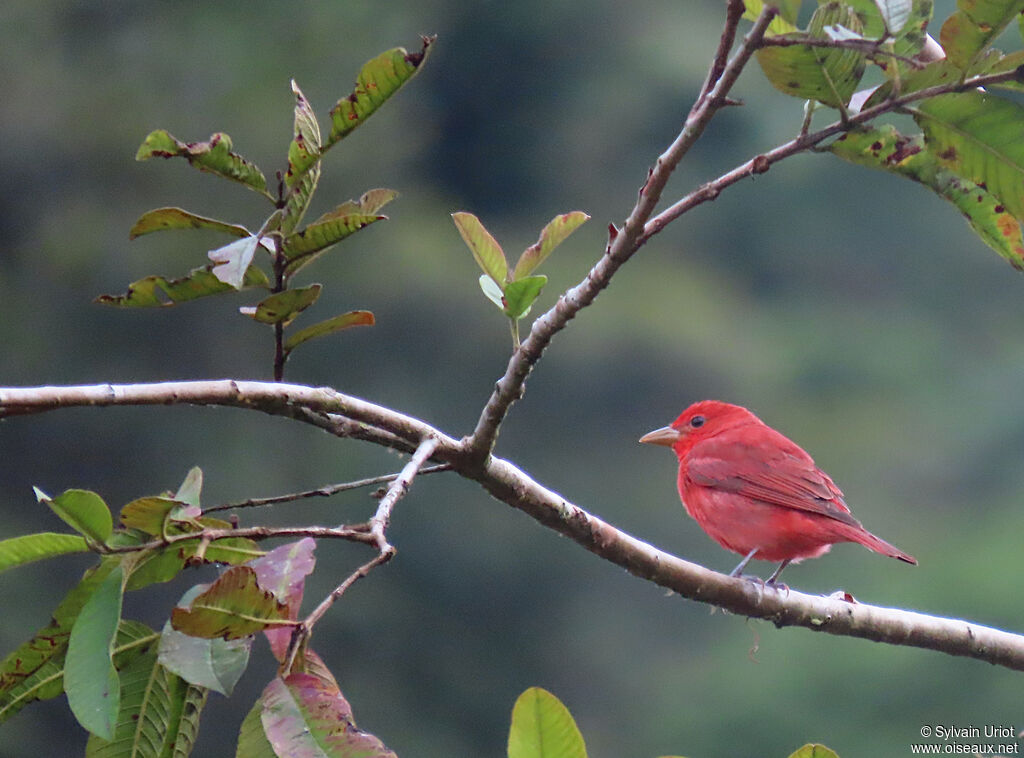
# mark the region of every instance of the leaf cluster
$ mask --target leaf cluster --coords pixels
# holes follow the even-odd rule
[[[240,313],[273,328],[276,345],[274,375],[280,381],[289,353],[305,342],[356,326],[373,325],[375,316],[365,309],[346,312],[284,335],[284,329],[318,300],[322,290],[320,283],[296,288],[292,277],[345,239],[376,222],[388,219],[379,212],[398,195],[393,189],[372,189],[356,200],[345,201],[308,224],[302,224],[318,184],[323,154],[361,125],[418,72],[434,41],[424,37],[421,51],[412,54],[400,47],[385,52],[363,65],[352,92],[338,101],[329,113],[330,129],[325,139],[312,107],[294,80],[291,85],[294,96],[293,135],[287,151],[287,169],[278,176],[276,191],[272,192],[262,169],[235,152],[230,136],[218,132],[205,141],[183,142],[162,128],[148,135],[136,154],[137,160],[182,158],[201,171],[238,183],[268,200],[273,208],[255,232],[243,225],[206,217],[177,207],[156,208],[142,215],[131,228],[131,239],[162,230],[208,229],[236,239],[207,253],[210,263],[175,279],[153,274],[132,283],[124,294],[99,296],[96,302],[121,307],[162,307],[243,289],[262,289],[270,293],[254,305],[240,307]]]
[[[819,3],[805,29],[795,27],[800,2],[783,2],[756,57],[767,79],[781,92],[838,110],[842,118],[883,106],[897,98],[923,93],[900,110],[910,114],[922,131],[904,136],[892,125],[854,127],[830,145],[832,152],[845,160],[892,173],[922,184],[958,208],[978,236],[1016,268],[1024,270],[1024,240],[1020,226],[1024,218],[1024,151],[1018,136],[1024,108],[1013,100],[984,90],[949,91],[973,76],[1023,71],[1024,53],[1004,54],[991,46],[1010,23],[1024,11],[1024,0],[960,1],[957,10],[942,24],[938,44],[926,35],[933,9],[932,0],[833,0]],[[857,91],[868,66],[873,64],[885,75],[884,84]],[[1003,89],[1021,90],[1019,75],[992,86]],[[746,13],[757,15],[762,4],[748,1]],[[943,86],[948,92],[929,97],[926,89]]]

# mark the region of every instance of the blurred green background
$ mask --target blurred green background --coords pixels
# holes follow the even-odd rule
[[[289,363],[289,381],[329,385],[418,416],[457,436],[468,432],[509,354],[508,328],[476,287],[478,272],[448,215],[457,209],[475,212],[514,256],[554,214],[580,208],[594,217],[544,265],[551,280],[538,308],[581,279],[604,246],[606,225],[624,219],[650,164],[674,137],[703,78],[723,18],[723,2],[524,0],[518,3],[430,0],[179,3],[7,1],[0,6],[0,299],[0,385],[270,376],[271,347],[266,329],[234,311],[254,299],[246,294],[157,311],[117,311],[90,302],[148,274],[182,275],[225,239],[195,231],[126,239],[133,220],[151,207],[174,205],[254,226],[265,208],[256,195],[175,162],[134,163],[134,150],[153,128],[193,141],[222,130],[270,176],[283,165],[291,124],[290,78],[295,77],[321,116],[350,88],[361,63],[393,45],[417,48],[420,33],[440,36],[422,73],[373,119],[328,155],[313,216],[374,186],[400,190],[390,220],[358,234],[302,275],[327,287],[307,322],[353,308],[372,309],[379,325],[309,344]],[[1024,436],[1021,276],[976,239],[954,209],[917,186],[818,155],[797,157],[735,187],[657,236],[550,348],[502,431],[497,451],[578,504],[666,550],[726,572],[736,562],[685,517],[674,490],[675,462],[667,451],[638,446],[637,438],[706,396],[745,404],[807,448],[840,485],[864,525],[920,559],[915,569],[847,545],[786,573],[790,585],[812,593],[844,588],[862,600],[1019,630]],[[783,756],[808,741],[823,741],[844,757],[906,755],[922,724],[1020,724],[1021,675],[975,662],[773,626],[719,613],[640,582],[448,474],[421,480],[394,513],[396,560],[347,594],[317,630],[313,643],[337,675],[359,722],[403,757],[503,756],[511,703],[530,684],[550,688],[576,715],[592,756]],[[397,470],[400,457],[263,415],[220,409],[76,409],[0,422],[0,538],[63,526],[33,499],[31,489],[94,488],[114,506],[177,485],[192,464],[205,469],[207,503],[285,492]],[[669,199],[791,136],[799,126],[802,104],[773,91],[753,65],[735,91],[747,104],[721,113],[668,188]],[[88,562],[79,557],[0,575],[0,650],[8,651],[39,628]],[[84,743],[63,698],[29,708],[3,727],[0,756],[53,755]],[[231,755],[239,723],[273,670],[265,648],[231,700],[211,695],[196,755]],[[271,523],[364,520],[374,503],[361,492],[264,514]],[[367,554],[363,547],[323,543],[306,598],[319,598]],[[126,613],[159,626],[175,598],[210,572],[199,572],[127,602]]]

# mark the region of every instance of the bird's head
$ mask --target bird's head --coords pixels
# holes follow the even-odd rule
[[[687,408],[671,425],[652,431],[640,438],[639,442],[671,447],[680,457],[697,442],[731,428],[752,423],[762,423],[753,413],[740,406],[713,400],[706,400],[695,403]]]

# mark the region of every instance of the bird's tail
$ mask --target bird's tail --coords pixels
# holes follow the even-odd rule
[[[860,544],[873,551],[908,563],[916,566],[918,562],[913,556],[908,555],[891,544],[864,529],[860,529],[850,534],[851,540]]]

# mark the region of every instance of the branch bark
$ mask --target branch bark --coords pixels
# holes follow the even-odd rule
[[[797,626],[826,633],[933,650],[1024,671],[1024,636],[961,620],[769,588],[746,579],[729,577],[668,554],[606,523],[542,485],[508,461],[492,456],[482,461],[462,443],[418,419],[329,389],[287,384],[223,380],[199,382],[0,389],[0,418],[17,414],[46,412],[69,407],[97,405],[153,405],[184,404],[238,407],[301,419],[295,409],[305,409],[313,419],[338,414],[350,424],[367,425],[417,451],[416,456],[392,485],[395,500],[414,472],[430,458],[449,464],[455,472],[478,483],[496,499],[523,512],[600,557],[623,568],[638,577],[657,584],[690,599],[723,608],[740,615],[769,620],[778,627]],[[385,559],[381,553],[349,577],[347,587]]]
[[[512,404],[523,395],[526,380],[551,340],[578,312],[592,303],[600,292],[608,286],[613,275],[645,242],[645,224],[655,210],[670,176],[719,110],[729,104],[727,95],[760,43],[777,10],[766,5],[738,50],[725,66],[709,91],[698,99],[679,134],[650,171],[636,203],[621,229],[614,232],[604,253],[582,282],[566,291],[554,306],[534,322],[528,336],[512,355],[505,373],[498,381],[480,416],[473,434],[466,441],[466,449],[481,460],[492,451],[500,426]],[[729,18],[723,39],[735,34],[735,23]],[[713,63],[708,82],[717,74]]]

